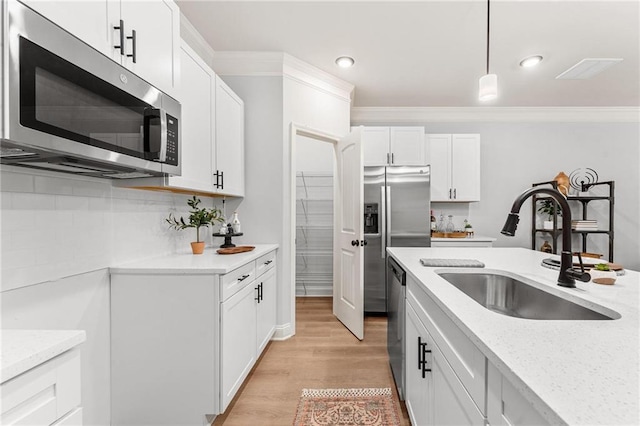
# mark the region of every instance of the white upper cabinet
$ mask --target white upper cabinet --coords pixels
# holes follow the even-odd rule
[[[180,177],[169,177],[168,184],[172,187],[205,192],[215,192],[213,171],[215,163],[215,103],[214,99],[216,75],[204,62],[184,41],[181,47],[182,84],[180,90],[181,108],[181,156],[182,172]]]
[[[431,201],[463,201],[468,202],[480,200],[480,134],[427,134],[428,163],[431,165]]]
[[[172,0],[102,0],[78,1],[20,0],[25,4],[99,51],[122,65],[168,94],[177,99],[177,87],[179,76],[180,10]]]
[[[216,75],[215,86],[215,124],[216,158],[215,171],[216,175],[218,192],[228,195],[244,196],[244,103],[224,82],[220,77]]]
[[[125,31],[125,55],[121,55],[123,65],[155,86],[176,98],[179,81],[180,58],[180,10],[172,0],[150,0],[140,1],[122,0],[120,4],[121,16]],[[115,37],[119,37],[119,31],[113,31]],[[114,38],[114,43],[119,44],[119,40]],[[132,38],[135,30],[135,40]]]
[[[244,197],[244,103],[215,73],[189,45],[182,41],[180,58],[182,66],[179,97],[181,104],[180,140],[181,150],[181,175],[164,178],[127,179],[116,183],[120,186],[143,188],[160,188],[175,192]]]
[[[426,164],[426,159],[424,141],[424,127],[363,127],[362,140],[364,156],[363,161],[364,166],[399,165],[421,165]]]

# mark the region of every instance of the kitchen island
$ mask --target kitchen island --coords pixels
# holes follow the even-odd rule
[[[541,262],[548,254],[517,248],[388,248],[389,252],[408,273],[407,280],[418,286],[444,315],[479,351],[487,360],[487,376],[481,375],[488,396],[478,406],[492,425],[500,423],[492,420],[491,373],[493,367],[524,400],[550,424],[592,425],[639,424],[639,303],[640,273],[628,271],[611,286],[579,282],[573,290],[556,286],[558,271],[541,267]],[[446,268],[423,267],[420,258],[475,259],[484,263],[486,270],[506,271],[534,281],[554,292],[560,292],[570,298],[579,298],[595,308],[608,312],[614,311],[621,317],[611,320],[536,320],[511,317],[488,310],[436,273]]]

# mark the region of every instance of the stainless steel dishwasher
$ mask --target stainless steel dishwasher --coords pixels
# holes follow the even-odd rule
[[[387,314],[388,318],[387,333],[387,344],[390,364],[400,399],[404,401],[405,376],[404,353],[405,315],[406,283],[406,273],[393,258],[388,257],[387,266]]]

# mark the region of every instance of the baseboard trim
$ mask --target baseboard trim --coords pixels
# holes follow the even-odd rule
[[[296,287],[296,297],[329,297],[333,296],[333,287],[307,286],[305,292],[305,288]]]
[[[291,323],[286,323],[288,324],[280,325],[276,326],[276,329],[273,336],[272,336],[271,340],[276,341],[281,341],[286,340],[294,336],[294,334]]]

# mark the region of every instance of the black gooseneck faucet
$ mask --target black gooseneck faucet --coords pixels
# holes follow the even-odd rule
[[[583,270],[577,271],[573,269],[571,237],[571,212],[570,207],[564,195],[554,188],[538,187],[533,187],[520,194],[515,200],[501,233],[508,236],[514,236],[519,220],[519,212],[524,201],[534,194],[542,193],[550,196],[558,202],[562,211],[562,246],[560,272],[558,278],[558,285],[564,287],[575,288],[575,279],[586,282],[590,280],[590,275]]]

